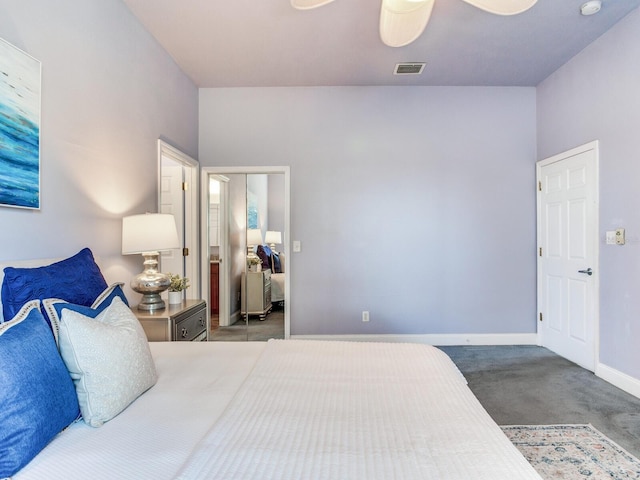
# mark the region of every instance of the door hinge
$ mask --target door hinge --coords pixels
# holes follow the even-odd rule
[[[542,322],[543,320],[543,315],[541,311],[539,314],[539,321]]]
[[[538,181],[538,191],[542,191],[542,182],[540,181]]]
[[[182,182],[182,189],[183,191],[187,191],[188,189],[188,183],[186,182]]]
[[[189,254],[189,249],[188,247],[184,247],[183,250],[183,256],[188,256]]]
[[[539,256],[542,257],[543,255],[543,251],[542,247],[539,247]]]

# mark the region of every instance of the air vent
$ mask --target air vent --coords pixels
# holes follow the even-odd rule
[[[395,65],[394,75],[418,75],[422,73],[424,68],[426,64],[424,63],[400,63]]]

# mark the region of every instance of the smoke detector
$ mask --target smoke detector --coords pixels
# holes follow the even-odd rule
[[[394,75],[418,75],[422,73],[426,63],[397,63],[394,70]]]
[[[580,10],[582,15],[587,16],[592,15],[597,13],[601,10],[602,2],[599,0],[592,0],[587,2],[582,5]]]

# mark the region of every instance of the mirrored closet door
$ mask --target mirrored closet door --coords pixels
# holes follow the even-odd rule
[[[208,246],[206,253],[208,261],[203,279],[209,286],[209,302],[211,318],[210,341],[265,341],[271,338],[284,338],[288,336],[288,275],[286,271],[286,240],[288,233],[288,172],[244,172],[203,169],[203,178],[206,182],[208,208],[203,220],[203,244]]]

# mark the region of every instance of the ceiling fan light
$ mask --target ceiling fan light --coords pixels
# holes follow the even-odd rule
[[[381,40],[387,45],[393,47],[401,47],[407,45],[417,39],[423,32],[430,18],[435,0],[383,0],[382,3],[380,19],[380,32]]]
[[[531,8],[538,0],[463,0],[467,3],[490,13],[500,15],[515,15],[523,12]]]
[[[295,8],[300,10],[304,10],[316,8],[332,2],[334,0],[291,0],[291,5]]]

